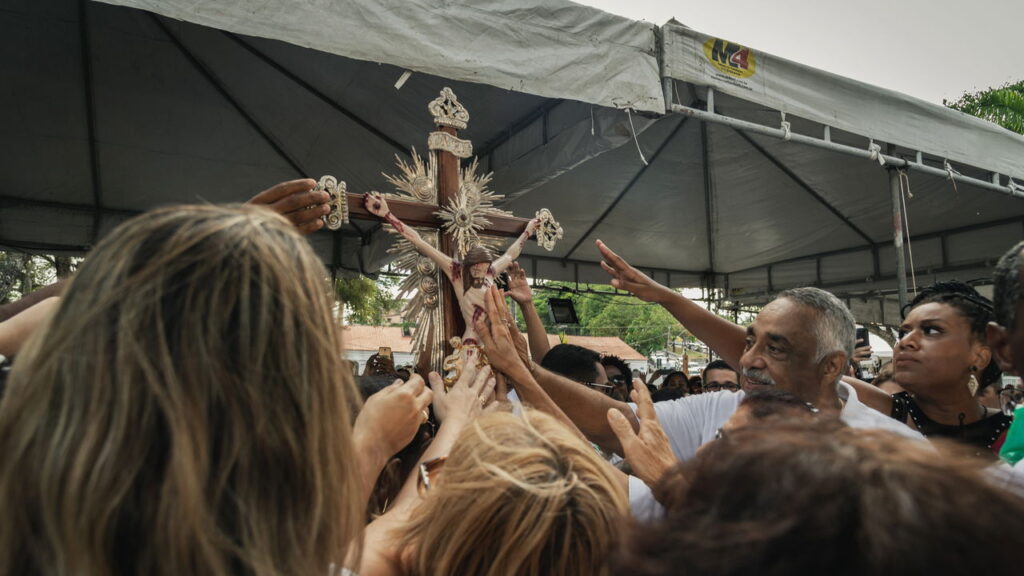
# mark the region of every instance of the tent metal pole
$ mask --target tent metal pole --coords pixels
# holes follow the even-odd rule
[[[96,121],[95,90],[92,66],[92,53],[86,0],[79,0],[79,26],[80,46],[82,61],[83,87],[90,166],[90,182],[92,187],[93,199],[91,243],[95,244],[99,238],[103,214],[102,203],[102,186],[98,148],[96,136]]]
[[[901,311],[907,303],[907,290],[906,265],[904,245],[903,215],[901,199],[902,194],[899,181],[899,172],[894,168],[889,168],[889,182],[892,204],[893,231],[894,247],[896,254],[898,295],[899,304]]]
[[[702,120],[726,125],[744,131],[760,134],[862,158],[873,160],[871,151],[824,140],[792,132],[788,134],[781,128],[774,128],[682,105],[674,104],[670,106],[671,111]],[[878,157],[884,159],[887,165],[911,170],[943,178],[949,178],[984,189],[997,192],[1018,198],[1024,198],[1024,191],[988,181],[950,172],[887,154],[878,153]]]

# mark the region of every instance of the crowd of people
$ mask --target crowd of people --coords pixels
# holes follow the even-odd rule
[[[170,206],[131,219],[100,241],[71,279],[0,308],[0,354],[13,360],[0,405],[0,575],[224,574],[262,576],[292,574],[430,575],[911,574],[1019,573],[1024,530],[1024,434],[1011,415],[1020,390],[999,388],[1000,375],[1024,373],[1024,242],[1009,248],[995,269],[993,302],[966,284],[948,281],[921,291],[905,311],[889,374],[869,384],[850,370],[855,351],[855,320],[842,301],[810,286],[783,291],[746,326],[735,325],[647,277],[598,240],[611,285],[664,308],[719,356],[694,382],[681,372],[667,375],[652,391],[622,360],[570,345],[549,346],[522,269],[511,263],[506,292],[483,281],[483,305],[470,326],[488,363],[467,363],[450,388],[439,373],[398,375],[393,366],[356,376],[342,357],[343,344],[325,271],[303,236],[320,228],[327,198],[309,179],[275,185],[243,206]],[[519,303],[527,333],[521,334],[505,298]],[[980,403],[980,389],[996,386],[997,409]]]

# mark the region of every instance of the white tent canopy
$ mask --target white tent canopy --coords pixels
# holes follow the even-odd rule
[[[893,293],[897,276],[893,234],[893,186],[905,172],[906,211],[918,284],[940,277],[983,278],[998,254],[1024,235],[1024,200],[1009,178],[1024,183],[1024,138],[963,114],[699,34],[674,22],[659,28],[563,1],[392,1],[118,0],[107,3],[66,0],[24,0],[0,12],[0,35],[7,88],[0,95],[6,113],[0,166],[0,247],[80,254],[125,217],[163,203],[240,201],[276,181],[333,173],[356,191],[389,189],[382,175],[414,145],[422,154],[431,124],[425,104],[450,85],[472,114],[467,131],[484,168],[495,172],[492,188],[510,198],[504,207],[524,216],[548,206],[564,226],[567,235],[552,253],[528,247],[525,265],[536,277],[606,283],[592,240],[599,238],[668,285],[718,287],[731,300],[760,301],[784,287],[813,284],[844,294],[864,320],[893,320],[892,307],[858,298]],[[385,262],[388,238],[374,222],[357,222],[338,233],[316,233],[311,240],[333,270],[372,272]],[[406,70],[413,73],[399,89],[396,83]]]
[[[729,300],[762,302],[785,287],[818,285],[845,296],[863,321],[896,321],[895,299],[867,298],[894,294],[897,284],[897,253],[894,246],[893,186],[903,181],[912,260],[918,285],[949,277],[971,280],[987,278],[996,258],[1024,235],[1024,188],[1016,189],[1013,179],[1024,184],[1024,137],[953,110],[774,57],[670,23],[661,29],[669,114],[648,125],[638,139],[643,159],[631,142],[523,192],[508,206],[524,212],[544,204],[560,215],[571,213],[564,242],[554,252],[561,260],[537,260],[535,273],[541,277],[572,278],[582,282],[603,282],[608,278],[599,268],[594,239],[601,238],[631,262],[668,285],[719,287]],[[510,170],[497,170],[496,187],[515,180]],[[716,68],[712,56],[726,61]]]
[[[117,2],[165,13],[77,0],[42,0],[11,3],[0,14],[5,89],[0,96],[5,115],[0,162],[0,246],[55,253],[82,253],[124,218],[163,203],[243,201],[260,189],[283,180],[332,174],[348,182],[350,191],[387,190],[382,172],[393,173],[395,154],[407,159],[413,146],[423,153],[432,122],[425,105],[449,85],[473,113],[466,136],[486,162],[504,162],[529,150],[509,143],[507,135],[540,119],[547,139],[588,132],[592,122],[612,128],[609,137],[587,139],[588,157],[629,141],[613,124],[626,122],[625,116],[601,105],[622,105],[655,112],[663,111],[653,27],[567,2],[331,2],[287,1],[269,2]],[[310,238],[333,270],[373,273],[383,262],[386,235],[378,234],[379,226],[363,221],[335,233],[319,233]],[[416,70],[399,90],[394,85],[406,70]],[[565,98],[573,99],[549,114]]]

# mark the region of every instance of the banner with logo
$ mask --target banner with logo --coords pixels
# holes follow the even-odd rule
[[[712,86],[717,92],[885,143],[891,143],[957,162],[985,168],[1007,175],[1024,175],[1024,159],[1017,153],[1022,143],[1022,137],[995,125],[948,108],[887,89],[867,84],[769,54],[727,39],[707,35],[674,22],[662,26],[662,76],[689,83],[698,88]],[[720,112],[729,113],[720,99]],[[687,95],[683,94],[681,103],[689,104]],[[820,132],[811,135],[821,137]]]

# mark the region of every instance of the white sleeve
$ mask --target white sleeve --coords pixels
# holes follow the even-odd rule
[[[740,392],[721,391],[690,396],[672,400],[653,403],[657,417],[668,438],[674,453],[682,462],[694,457],[698,448],[703,444],[713,439],[717,430],[729,419],[738,406],[744,395]],[[630,408],[636,413],[636,404],[629,403]]]
[[[628,478],[628,494],[632,515],[638,522],[645,523],[650,523],[663,517],[665,513],[664,507],[656,501],[650,488],[641,480],[631,474]]]

